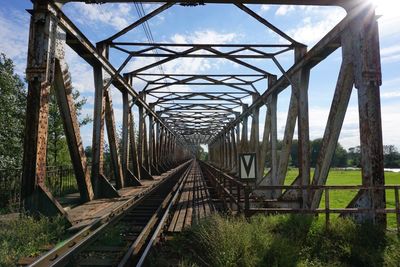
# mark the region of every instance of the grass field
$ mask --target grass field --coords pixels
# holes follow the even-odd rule
[[[338,170],[332,169],[328,176],[327,185],[362,185],[361,176],[361,170]],[[357,190],[337,190],[333,191],[330,191],[330,208],[345,208],[352,199],[353,199],[357,192]],[[385,181],[386,185],[400,184],[400,173],[390,172],[385,172]],[[395,203],[394,190],[388,190],[386,193],[386,200],[388,208],[395,208]],[[290,169],[288,172],[285,184],[290,185],[298,175],[298,169]],[[396,228],[396,219],[395,214],[388,214],[388,228]],[[320,208],[324,207],[324,196],[322,197]],[[311,171],[311,178],[313,174],[313,170]]]

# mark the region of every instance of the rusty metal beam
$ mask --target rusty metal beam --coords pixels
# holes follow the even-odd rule
[[[94,196],[92,185],[90,178],[90,174],[87,168],[87,165],[85,153],[81,138],[78,118],[76,112],[72,94],[72,83],[68,67],[63,60],[58,59],[55,63],[55,76],[54,87],[61,116],[65,130],[65,134],[76,178],[81,199],[82,202],[86,202],[92,200]]]
[[[112,102],[111,94],[109,90],[105,90],[105,115],[106,125],[111,157],[111,161],[117,189],[121,189],[121,188],[125,187],[125,180],[122,167],[118,148],[119,144],[117,136],[114,116],[114,112]]]
[[[351,55],[350,51],[351,47],[342,49],[344,50],[343,60],[337,83],[336,88],[331,106],[330,112],[326,126],[323,139],[320,150],[313,178],[312,185],[322,185],[326,184],[327,179],[331,163],[336,147],[345,116],[348,104],[350,99],[354,81],[353,68],[351,60],[350,62]],[[313,209],[318,207],[322,196],[322,191],[316,191],[312,194],[311,207]]]
[[[76,52],[80,55],[88,55],[82,58],[95,68],[101,66],[110,76],[114,76],[117,72],[117,71],[107,59],[104,55],[100,54],[97,50],[84,34],[79,30],[61,10],[57,6],[53,4],[49,4],[55,11],[57,15],[58,21],[58,25],[66,32],[67,36],[67,44]],[[130,95],[135,99],[137,105],[143,106],[147,111],[153,113],[152,115],[158,120],[160,119],[152,112],[150,108],[146,102],[140,99],[139,95],[128,83],[121,75],[117,75],[112,83],[116,88],[122,92],[126,92]],[[160,122],[162,125],[163,123],[161,120]],[[60,3],[62,2],[56,1]]]
[[[234,4],[238,3],[247,4],[262,4],[285,5],[306,5],[329,6],[339,6],[349,8],[363,2],[363,0],[204,0],[200,2],[203,4],[211,3],[220,4]],[[144,1],[138,0],[102,0],[103,3],[131,3],[138,2],[159,3],[161,0],[148,0]],[[178,0],[180,1],[172,0],[165,0],[161,2],[170,3],[191,4],[195,4],[199,3],[198,1],[188,0]],[[72,2],[76,2],[97,3],[97,0],[59,0],[56,2],[65,3]]]
[[[50,88],[54,80],[54,75],[57,28],[56,20],[54,16],[54,10],[50,8],[44,3],[39,2],[34,4],[34,8],[30,23],[30,33],[27,68],[26,72],[27,76],[28,90],[26,114],[22,176],[21,197],[23,201],[23,207],[27,212],[38,213],[50,216],[61,214],[66,215],[62,207],[51,195],[45,185],[46,171],[46,159],[48,131],[49,98]]]
[[[107,43],[109,43],[127,33],[128,32],[144,23],[150,19],[158,15],[169,8],[175,4],[173,3],[165,3],[160,7],[154,10],[148,14],[144,16],[130,25],[126,27],[117,33],[116,33],[110,37],[102,41],[102,42]]]
[[[236,3],[235,5],[240,9],[247,13],[248,14],[273,31],[288,41],[293,44],[297,44],[298,42],[296,41],[278,28],[276,27],[265,19],[253,11],[251,9],[240,3]]]

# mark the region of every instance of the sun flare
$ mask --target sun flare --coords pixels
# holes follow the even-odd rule
[[[368,0],[372,2],[373,2],[376,7],[376,14],[384,16],[386,18],[390,17],[394,17],[399,16],[400,2],[399,0]]]

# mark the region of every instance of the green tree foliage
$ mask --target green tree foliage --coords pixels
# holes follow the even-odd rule
[[[198,145],[200,146],[197,146],[197,150],[196,157],[201,160],[206,161],[208,160],[208,152],[205,152],[202,146]]]
[[[57,100],[55,95],[54,88],[52,88],[49,100],[49,130],[48,134],[47,159],[47,164],[52,166],[63,165],[70,163],[70,159],[63,123],[60,112],[58,107]],[[80,97],[80,93],[75,89],[72,93],[76,111],[78,118],[80,117],[83,107],[86,103],[87,99],[83,97]],[[79,121],[80,126],[88,124],[92,119],[88,116],[83,117],[85,118],[80,118]]]
[[[347,152],[342,146],[340,143],[338,143],[332,160],[331,166],[334,167],[346,167],[347,165]],[[321,146],[322,146],[322,138],[320,138],[310,141],[310,159],[311,167],[315,167],[317,163],[318,158]],[[291,165],[297,167],[299,167],[298,151],[298,140],[293,140],[290,153],[291,157]]]
[[[20,166],[23,153],[23,145],[24,123],[26,103],[26,91],[24,88],[24,84],[17,74],[14,73],[14,65],[11,59],[8,59],[3,53],[0,56],[0,135],[0,169],[9,168],[15,168]]]
[[[357,147],[353,147],[349,148],[348,153],[348,162],[350,166],[357,167],[361,167],[361,150],[360,146],[355,146]]]
[[[293,140],[292,143],[290,155],[291,155],[291,165],[294,166],[298,167],[299,166],[298,157],[298,140]]]
[[[400,168],[400,153],[399,153],[397,148],[393,145],[384,145],[383,147],[384,161],[384,167],[389,168]],[[355,146],[357,147],[353,147],[349,148],[348,153],[348,159],[349,165],[356,167],[361,167],[361,150],[360,146]]]
[[[347,167],[347,152],[342,146],[339,142],[336,147],[334,156],[332,162],[332,166],[337,167]]]
[[[400,154],[397,149],[394,145],[386,145],[383,147],[384,153],[384,163],[385,167],[390,168],[400,168]]]

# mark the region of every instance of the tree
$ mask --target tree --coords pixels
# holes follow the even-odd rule
[[[353,147],[349,148],[348,155],[348,160],[350,165],[356,167],[361,167],[361,150],[360,146],[355,146],[357,147]]]
[[[299,167],[298,156],[298,140],[293,140],[292,143],[290,155],[291,155],[291,165],[295,167]]]
[[[383,146],[384,158],[384,166],[388,168],[399,168],[400,166],[400,154],[397,149],[394,145],[385,145]]]
[[[331,166],[334,167],[347,167],[347,152],[342,146],[339,142],[335,150],[335,153],[333,158]]]
[[[23,142],[25,118],[26,98],[26,92],[23,81],[14,72],[14,65],[12,60],[7,58],[3,53],[0,56],[0,135],[0,169],[20,167],[23,153]]]
[[[331,164],[331,167],[346,167],[347,165],[347,152],[342,146],[339,142],[337,144]],[[316,167],[323,139],[321,138],[317,138],[319,139],[311,140],[310,143],[310,163],[311,167]],[[291,161],[293,166],[298,167],[299,164],[298,159],[298,140],[293,140],[291,150]]]
[[[199,160],[207,161],[208,159],[208,152],[205,152],[204,148],[202,146],[198,145],[196,148],[197,152],[196,150],[196,158],[201,159]]]
[[[321,146],[322,146],[322,138],[320,138],[310,141],[310,147],[311,151],[310,156],[310,163],[312,167],[315,167],[317,163],[318,158]]]
[[[87,159],[87,162],[90,163],[92,162],[93,153],[92,146],[87,146],[85,149],[85,155]]]
[[[62,165],[70,162],[70,159],[63,123],[60,112],[58,107],[57,100],[55,94],[53,87],[49,98],[49,117],[48,144],[47,149],[48,153],[47,158],[47,164],[53,166]],[[77,90],[73,90],[72,94],[75,106],[77,116],[80,117],[82,109],[82,107],[86,104],[87,100],[86,98],[81,98],[80,94]],[[88,124],[92,119],[88,116],[83,117],[79,121],[80,126]]]

